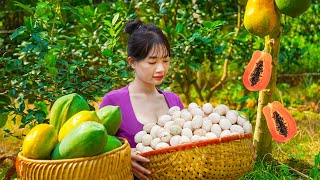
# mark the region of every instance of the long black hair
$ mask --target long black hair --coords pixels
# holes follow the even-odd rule
[[[128,44],[127,51],[128,56],[132,58],[136,61],[139,61],[147,57],[147,56],[153,47],[158,46],[162,46],[166,49],[167,53],[165,56],[169,56],[169,58],[171,54],[170,51],[170,45],[167,38],[166,37],[163,33],[157,26],[150,24],[144,24],[139,20],[129,20],[125,28],[125,32],[129,34]]]

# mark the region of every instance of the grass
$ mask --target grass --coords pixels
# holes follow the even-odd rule
[[[299,112],[294,109],[290,109],[291,113],[296,121],[297,127],[297,134],[292,140],[287,143],[278,143],[274,141],[273,146],[273,150],[272,154],[275,160],[271,162],[265,162],[262,160],[256,161],[255,165],[254,170],[241,178],[239,179],[258,179],[256,180],[265,179],[280,180],[303,179],[309,179],[320,180],[320,135],[319,131],[320,127],[320,114],[315,113],[308,111]],[[315,158],[319,158],[316,160]]]

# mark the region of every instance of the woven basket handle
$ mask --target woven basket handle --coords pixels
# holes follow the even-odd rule
[[[0,164],[2,164],[3,163],[5,159],[9,159],[11,160],[13,164],[8,170],[3,178],[3,180],[10,180],[11,176],[15,173],[16,169],[15,165],[16,161],[16,157],[18,157],[14,154],[10,154],[8,155],[4,155],[0,156]]]

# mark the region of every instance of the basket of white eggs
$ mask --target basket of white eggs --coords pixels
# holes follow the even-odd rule
[[[185,109],[181,109],[177,106],[174,106],[169,109],[168,113],[159,117],[158,122],[145,124],[142,131],[138,132],[135,136],[136,148],[137,153],[148,158],[150,162],[141,164],[151,171],[150,179],[237,179],[253,169],[254,163],[255,151],[252,142],[252,125],[247,119],[236,110],[231,110],[227,105],[219,104],[214,108],[211,103],[206,103],[201,106],[193,102]]]

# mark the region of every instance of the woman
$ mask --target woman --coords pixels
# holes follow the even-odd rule
[[[122,114],[122,123],[116,136],[124,137],[128,140],[132,149],[132,169],[135,176],[140,179],[148,179],[146,175],[152,173],[140,165],[139,162],[149,162],[147,158],[135,154],[135,148],[136,144],[134,141],[134,137],[136,133],[142,130],[144,124],[153,122],[156,123],[159,117],[167,113],[170,107],[174,106],[178,106],[182,109],[184,108],[180,98],[175,94],[157,89],[156,86],[161,84],[170,66],[170,46],[168,40],[160,29],[153,25],[144,25],[140,20],[132,20],[128,22],[125,30],[129,35],[127,51],[129,65],[135,70],[135,79],[128,85],[120,89],[111,91],[105,95],[99,108],[109,105],[114,105],[119,106]]]

